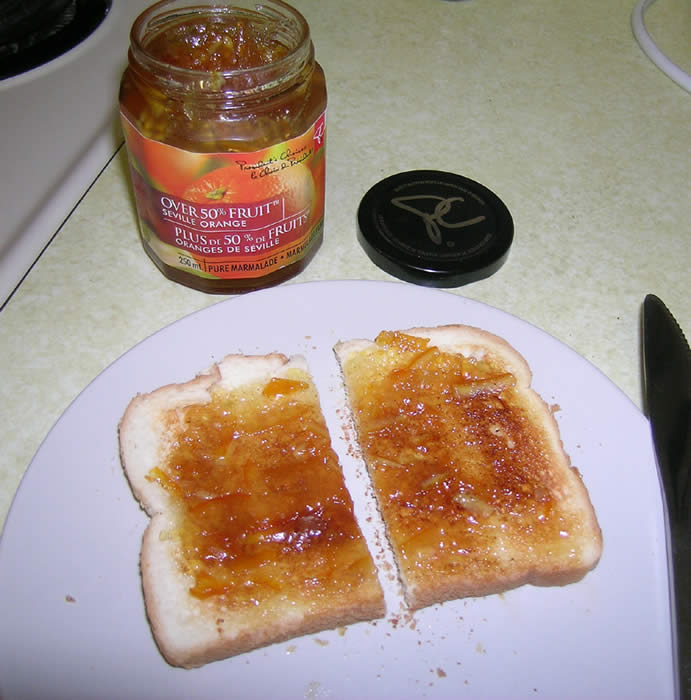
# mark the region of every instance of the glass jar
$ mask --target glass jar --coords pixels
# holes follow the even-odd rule
[[[210,0],[189,4],[179,0],[163,0],[143,12],[132,26],[129,59],[120,87],[120,114],[126,142],[143,247],[167,278],[205,292],[234,293],[267,287],[290,278],[304,269],[322,242],[324,216],[326,87],[324,73],[315,59],[308,24],[298,11],[279,0],[225,2]]]

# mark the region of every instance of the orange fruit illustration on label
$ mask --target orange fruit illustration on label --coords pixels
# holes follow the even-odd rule
[[[315,196],[315,187],[311,172],[305,164],[294,165],[275,163],[264,169],[242,169],[237,165],[226,166],[215,170],[194,181],[183,193],[183,198],[189,201],[208,205],[261,203],[270,200],[283,200],[286,215],[292,215],[307,209],[312,209]]]
[[[179,196],[190,181],[199,176],[208,159],[206,155],[172,148],[153,142],[146,142],[144,154],[145,159],[144,164],[147,173],[152,183],[158,189],[163,192]]]
[[[187,185],[202,174],[208,163],[208,155],[188,151],[170,146],[145,137],[124,117],[121,121],[123,132],[126,138],[129,157],[133,164],[142,174],[152,186],[161,192],[179,196]]]

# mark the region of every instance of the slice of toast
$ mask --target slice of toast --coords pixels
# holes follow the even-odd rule
[[[532,376],[526,361],[505,341],[485,331],[466,326],[455,325],[380,333],[375,342],[357,339],[337,344],[334,348],[342,369],[357,435],[397,562],[407,604],[413,609],[450,599],[501,592],[523,584],[552,585],[571,583],[581,578],[598,563],[602,547],[601,532],[585,486],[564,451],[553,412],[530,387]]]
[[[303,357],[265,356],[229,356],[192,381],[163,387],[132,399],[119,426],[121,461],[135,496],[151,518],[142,540],[141,575],[147,613],[155,639],[165,659],[174,666],[193,667],[296,636],[383,616],[386,609],[376,570],[356,520],[337,457],[332,448],[315,387]]]

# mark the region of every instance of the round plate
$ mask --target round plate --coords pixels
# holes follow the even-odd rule
[[[49,698],[225,699],[230,691],[237,698],[340,698],[673,697],[673,679],[663,511],[648,423],[628,398],[592,365],[544,332],[512,316],[451,293],[399,283],[319,282],[284,286],[219,303],[161,330],[125,354],[88,386],[55,425],[31,463],[11,508],[0,547],[0,695],[5,700]],[[371,509],[371,490],[344,428],[345,399],[332,346],[340,339],[375,336],[378,331],[446,323],[473,324],[504,337],[526,358],[534,371],[534,387],[556,410],[565,446],[588,488],[603,531],[605,552],[599,565],[579,583],[561,588],[524,587],[501,595],[454,601],[409,614],[401,604],[393,574],[383,576],[389,608],[386,619],[303,637],[189,671],[168,667],[155,647],[145,615],[138,568],[140,541],[148,520],[132,496],[118,459],[117,425],[131,397],[167,383],[187,380],[227,353],[261,354],[272,351],[305,354],[315,378],[334,443],[376,561],[386,561],[382,541],[366,518]]]

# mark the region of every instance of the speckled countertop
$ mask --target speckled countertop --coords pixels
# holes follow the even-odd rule
[[[505,201],[515,220],[516,238],[507,264],[492,277],[453,291],[517,315],[557,337],[597,366],[638,405],[642,404],[639,341],[640,307],[645,294],[652,291],[664,299],[688,334],[691,330],[691,305],[689,301],[691,96],[664,75],[642,52],[632,34],[630,20],[634,0],[523,0],[509,3],[499,0],[371,2],[367,0],[294,0],[310,22],[317,54],[326,72],[329,89],[327,205],[324,244],[308,269],[292,282],[338,279],[392,280],[370,262],[355,239],[355,211],[364,192],[382,177],[402,170],[428,168],[458,172],[487,185]],[[91,380],[130,347],[176,319],[221,300],[171,283],[159,274],[140,247],[124,153],[120,152],[104,171],[0,314],[0,523],[37,448],[59,416]],[[665,52],[687,70],[691,70],[691,7],[686,0],[659,0],[647,14],[648,28]]]

